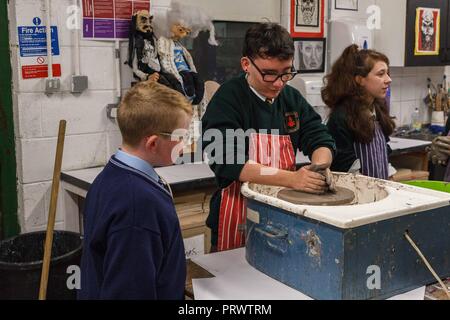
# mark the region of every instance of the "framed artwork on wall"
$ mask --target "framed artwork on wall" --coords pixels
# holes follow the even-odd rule
[[[324,0],[291,0],[291,24],[290,32],[292,37],[321,38],[324,34]]]
[[[294,38],[294,46],[295,50],[294,59],[294,67],[300,74],[307,73],[323,73],[325,69],[326,45],[326,38]]]
[[[440,43],[440,21],[441,17],[439,8],[424,8],[420,7],[416,9],[415,37],[415,46],[414,55],[418,56],[431,55],[439,55]]]
[[[338,10],[343,10],[358,11],[358,0],[335,0],[335,9]]]

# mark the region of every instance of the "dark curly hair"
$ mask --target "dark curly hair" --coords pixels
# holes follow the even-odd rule
[[[288,60],[294,56],[294,43],[288,31],[280,25],[275,23],[260,23],[249,28],[246,33],[244,43],[242,54],[245,57],[255,58],[260,57],[264,59],[269,58],[277,58],[281,60]]]
[[[359,85],[356,80],[356,76],[366,77],[377,62],[382,61],[389,65],[389,60],[386,55],[374,50],[359,50],[358,45],[351,45],[346,48],[342,54],[333,65],[331,72],[324,79],[325,85],[321,92],[322,98],[326,105],[331,109],[331,113],[335,112],[338,107],[345,108],[347,124],[358,142],[365,143],[369,143],[373,139],[375,132],[375,125],[370,116],[370,111],[375,110],[377,118],[384,133],[387,136],[391,135],[395,127],[395,124],[389,115],[386,103],[384,99],[375,99],[371,98],[364,88]]]

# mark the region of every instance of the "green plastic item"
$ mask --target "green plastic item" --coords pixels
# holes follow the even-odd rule
[[[409,185],[430,189],[437,191],[445,192],[450,193],[450,183],[448,182],[438,181],[418,180],[414,180],[410,181],[406,181],[402,182],[402,183]]]

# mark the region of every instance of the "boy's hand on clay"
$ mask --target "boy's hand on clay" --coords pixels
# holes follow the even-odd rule
[[[321,174],[310,170],[310,166],[304,166],[295,172],[292,185],[290,187],[295,190],[316,194],[323,194],[327,189],[327,185],[325,181],[325,177]]]
[[[330,192],[335,192],[336,188],[334,178],[327,164],[311,164],[309,167],[310,170],[319,173],[324,176],[325,180],[326,183]]]
[[[450,155],[450,136],[441,136],[434,139],[432,144],[430,148],[429,149],[430,153],[430,157],[432,161],[433,164],[437,164],[444,165],[446,164]]]
[[[450,136],[439,136],[441,137],[437,137],[433,143],[435,143],[438,149],[444,154],[448,156],[450,156]]]
[[[328,190],[331,192],[335,193],[336,191],[336,185],[333,174],[329,168],[325,169],[324,173],[323,173],[326,179],[326,182],[328,186]]]

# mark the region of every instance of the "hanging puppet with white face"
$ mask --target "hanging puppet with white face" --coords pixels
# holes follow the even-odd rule
[[[156,81],[180,92],[184,93],[182,86],[174,76],[161,70],[161,66],[156,46],[157,40],[154,34],[152,24],[153,16],[151,16],[147,10],[142,10],[135,13],[132,18],[130,29],[129,44],[128,59],[126,63],[133,69],[133,74],[135,79],[140,81],[151,80]]]
[[[154,23],[162,33],[158,40],[158,53],[160,57],[161,66],[162,70],[175,76],[183,87],[185,96],[195,105],[200,103],[203,98],[204,92],[204,82],[200,78],[197,72],[192,57],[188,51],[180,41],[187,36],[193,38],[197,37],[199,32],[203,30],[208,30],[210,34],[209,44],[216,45],[214,27],[210,18],[203,13],[200,8],[182,4],[172,0],[171,8],[167,13],[166,18]]]

